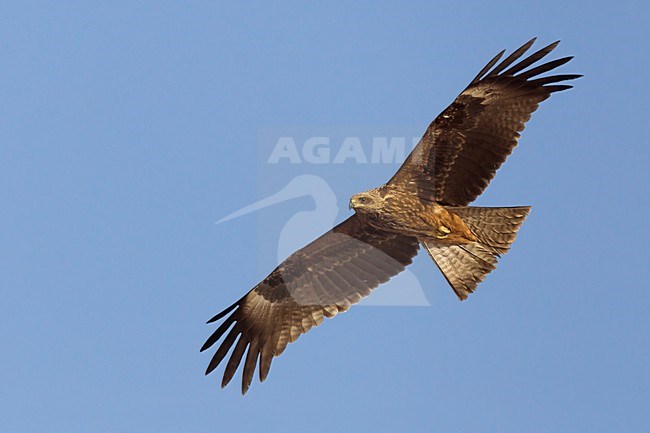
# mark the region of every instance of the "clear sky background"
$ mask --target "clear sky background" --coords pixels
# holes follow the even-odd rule
[[[650,399],[649,175],[648,110],[649,32],[647,2],[356,2],[287,2],[278,5],[164,1],[62,2],[14,1],[0,5],[0,295],[0,424],[6,432],[274,432],[301,431],[580,432],[648,432]],[[310,332],[275,360],[268,379],[241,397],[238,382],[221,391],[219,375],[202,376],[210,356],[197,351],[212,329],[203,322],[246,292],[272,269],[276,257],[258,256],[259,233],[278,230],[265,224],[264,212],[215,226],[219,218],[264,196],[258,177],[259,129],[303,126],[319,128],[405,126],[423,130],[494,54],[503,48],[514,49],[534,35],[544,44],[563,39],[556,56],[577,56],[562,72],[585,74],[573,90],[551,97],[534,117],[517,148],[479,202],[483,205],[534,205],[513,249],[468,302],[459,303],[429,258],[421,253],[411,268],[423,286],[431,307],[358,307]],[[351,164],[348,177],[337,168],[319,168],[341,203],[340,221],[348,214],[345,205],[349,195],[387,180],[397,165],[372,165],[359,177]],[[307,199],[274,206],[285,218],[310,205]]]

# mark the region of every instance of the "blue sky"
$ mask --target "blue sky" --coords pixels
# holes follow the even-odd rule
[[[0,5],[1,112],[0,117],[0,294],[0,423],[5,431],[177,432],[330,430],[335,431],[547,432],[647,432],[650,397],[650,300],[648,263],[649,161],[647,90],[649,5],[643,2],[381,2],[349,4],[341,2],[288,2],[277,5],[204,2],[18,2]],[[242,398],[237,383],[221,391],[217,375],[202,376],[210,356],[197,351],[212,329],[203,322],[250,289],[273,268],[281,223],[312,204],[304,196],[219,225],[214,221],[283,187],[288,171],[260,163],[268,148],[260,132],[301,129],[335,135],[347,129],[421,131],[462,89],[491,56],[503,48],[514,49],[534,35],[544,44],[563,39],[555,56],[577,56],[563,71],[585,74],[573,90],[553,96],[535,115],[518,146],[478,204],[534,206],[512,251],[467,302],[459,303],[429,258],[421,253],[410,269],[422,285],[430,307],[358,307],[310,332],[274,361],[269,378]],[[398,164],[299,166],[296,173],[316,173],[328,182],[339,203],[338,222],[345,217],[348,196],[388,180]]]

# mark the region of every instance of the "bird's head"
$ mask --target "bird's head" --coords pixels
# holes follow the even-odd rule
[[[383,208],[384,204],[384,198],[379,189],[373,189],[355,195],[351,197],[349,204],[349,208],[358,211],[363,211],[370,212],[379,210]]]

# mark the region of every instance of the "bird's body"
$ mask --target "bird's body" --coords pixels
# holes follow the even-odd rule
[[[349,203],[355,214],[301,249],[292,254],[247,294],[208,322],[225,319],[200,350],[207,350],[224,336],[205,373],[214,371],[232,348],[223,376],[222,387],[228,383],[243,360],[242,393],[247,392],[258,362],[260,381],[266,379],[273,358],[280,355],[288,344],[327,318],[344,312],[379,285],[401,272],[410,264],[422,245],[442,272],[459,299],[466,299],[496,266],[498,258],[508,251],[530,209],[526,206],[501,208],[467,206],[480,195],[516,145],[521,131],[539,104],[555,92],[566,90],[572,86],[557,83],[576,78],[580,75],[564,75],[538,76],[569,62],[569,56],[531,67],[551,52],[559,42],[551,44],[520,60],[533,43],[533,38],[499,63],[504,51],[495,56],[477,75],[464,90],[429,126],[419,143],[397,172],[385,185],[353,196]]]
[[[349,207],[353,209],[360,220],[379,229],[413,236],[419,239],[437,240],[452,243],[464,243],[475,241],[476,237],[458,215],[438,203],[426,201],[400,188],[387,186],[382,187],[352,196]]]

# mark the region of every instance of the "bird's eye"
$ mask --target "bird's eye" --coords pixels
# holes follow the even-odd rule
[[[363,204],[367,203],[365,202],[367,201],[365,197],[361,197],[360,199],[359,197],[359,202]]]

